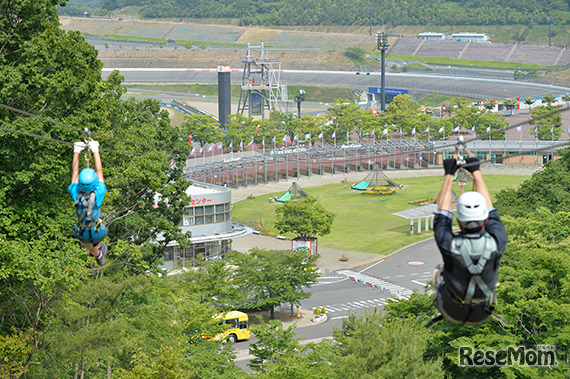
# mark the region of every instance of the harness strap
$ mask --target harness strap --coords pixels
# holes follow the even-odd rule
[[[480,275],[483,271],[484,268],[492,253],[491,249],[492,249],[490,238],[493,238],[489,235],[485,233],[484,237],[485,239],[483,252],[478,261],[475,265],[467,248],[463,243],[463,239],[455,239],[454,241],[459,251],[464,264],[471,275],[466,292],[465,297],[463,300],[466,303],[471,303],[477,287],[479,287],[483,293],[486,299],[488,299],[492,292],[483,280]]]
[[[429,328],[436,323],[442,320],[443,319],[443,315],[440,314],[439,316],[435,317],[429,322],[424,326],[427,328]]]
[[[96,202],[96,196],[94,191],[90,191],[88,198],[86,195],[85,196],[86,192],[79,192],[75,205],[77,207],[81,206],[81,212],[78,216],[79,224],[84,227],[93,227],[94,221],[93,212]]]

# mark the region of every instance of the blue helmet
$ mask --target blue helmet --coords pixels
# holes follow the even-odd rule
[[[79,182],[78,186],[80,191],[94,191],[98,178],[95,170],[89,168],[85,168],[80,172],[79,177]]]

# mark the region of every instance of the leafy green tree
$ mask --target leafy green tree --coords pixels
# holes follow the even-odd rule
[[[327,211],[318,201],[315,197],[308,196],[298,200],[286,202],[280,207],[276,209],[276,214],[275,227],[282,233],[292,233],[301,238],[311,238],[316,236],[329,234],[335,217],[333,213]]]
[[[335,376],[339,378],[382,377],[410,377],[421,378],[444,377],[441,359],[432,359],[424,357],[429,342],[429,332],[422,326],[417,324],[412,321],[398,318],[391,319],[385,318],[377,308],[359,317],[351,313],[348,318],[343,320],[342,328],[333,330],[337,349],[340,357],[335,364]]]
[[[270,318],[275,319],[275,307],[285,303],[296,304],[299,300],[307,298],[311,295],[303,290],[315,283],[319,274],[314,268],[314,264],[307,258],[306,252],[300,251],[295,252],[270,250],[254,248],[247,254],[236,254],[228,258],[235,266],[236,285],[246,298],[245,308],[270,308]]]
[[[493,99],[486,99],[484,102],[484,107],[489,111],[493,110],[495,108],[495,104]]]
[[[358,47],[350,47],[346,49],[344,53],[346,57],[347,57],[357,64],[362,61],[366,53],[367,52],[363,49]]]
[[[294,324],[284,329],[280,320],[272,320],[267,324],[262,322],[262,318],[258,316],[260,324],[256,325],[252,325],[251,330],[256,337],[258,341],[251,344],[249,350],[254,357],[247,365],[252,369],[258,371],[265,371],[268,363],[274,363],[281,358],[282,355],[288,352],[296,353],[300,346],[299,342],[300,338],[295,338],[296,333],[292,331]]]
[[[211,117],[206,115],[191,115],[189,116],[185,116],[185,120],[181,126],[186,131],[192,134],[192,140],[198,142],[203,148],[207,144],[221,142],[222,133],[219,127],[219,123]]]
[[[548,106],[546,107],[551,107],[554,102],[556,102],[556,97],[552,94],[548,94],[544,96],[543,95],[542,102],[544,103]]]
[[[517,104],[517,100],[512,98],[508,98],[503,100],[503,103],[507,109],[508,110],[514,109],[515,108]]]
[[[562,132],[560,128],[562,124],[562,118],[560,114],[554,114],[547,116],[547,115],[559,108],[556,106],[552,107],[537,107],[532,110],[532,118],[541,117],[540,119],[531,121],[530,123],[537,126],[531,132],[536,135],[539,140],[558,140],[560,137]]]
[[[226,133],[225,142],[226,146],[232,145],[234,151],[239,150],[241,140],[245,144],[249,143],[254,134],[252,131],[254,127],[253,125],[254,123],[253,118],[244,116],[238,113],[228,117],[228,121],[226,127]]]
[[[28,358],[33,351],[32,342],[29,335],[21,331],[14,331],[14,333],[4,336],[0,336],[0,357],[2,357],[2,361],[0,364],[0,377],[6,378],[19,377],[25,373],[25,368]]]
[[[405,134],[411,135],[412,130],[415,128],[417,133],[420,130],[422,125],[420,119],[419,109],[417,105],[413,103],[409,95],[396,95],[386,110],[387,113],[384,121],[390,124],[394,124]]]
[[[535,102],[535,101],[532,97],[528,96],[530,97],[526,97],[524,101],[525,104],[528,105],[529,109],[529,113],[533,112],[532,111],[532,106]]]
[[[471,129],[474,125],[477,134],[484,134],[490,131],[496,132],[490,137],[495,140],[504,139],[504,131],[500,131],[509,124],[497,115],[486,110],[479,110],[477,107],[473,106],[469,100],[464,98],[453,98],[445,111],[453,115],[449,119],[452,130],[458,127],[467,129]]]
[[[359,108],[357,104],[341,99],[337,99],[329,109],[332,120],[332,128],[336,134],[336,141],[345,141],[346,135],[357,131],[364,116],[365,112]]]
[[[570,209],[570,201],[567,194],[570,189],[570,180],[567,174],[570,169],[570,149],[567,148],[559,151],[561,159],[550,163],[543,170],[535,172],[530,179],[526,181],[517,189],[503,190],[499,191],[496,196],[496,204],[501,207],[501,213],[517,217],[523,217],[530,212],[535,212],[539,207],[544,207],[553,212],[563,209]]]
[[[282,354],[275,362],[265,362],[265,373],[257,376],[268,375],[278,377],[300,377],[320,379],[334,378],[334,363],[336,360],[336,352],[333,346],[334,342],[330,340],[324,340],[323,342],[303,344],[293,350],[289,349]]]
[[[561,96],[561,100],[565,102],[567,107],[569,107],[570,105],[570,93],[566,93],[568,94],[565,94]]]
[[[117,310],[128,305],[123,303],[110,305],[111,300],[118,301],[117,291],[109,291],[106,298],[91,296],[97,310],[74,299],[87,314],[74,314],[66,307],[72,293],[87,293],[85,285],[95,291],[105,280],[98,279],[102,271],[88,269],[84,250],[70,235],[77,218],[68,190],[72,149],[60,145],[80,140],[83,127],[88,127],[100,141],[106,182],[108,189],[103,209],[109,230],[110,261],[118,261],[126,275],[154,270],[168,240],[179,239],[182,244],[188,240],[180,232],[178,226],[187,197],[184,192],[188,185],[182,174],[182,164],[189,147],[182,142],[179,130],[170,127],[168,116],[155,101],[122,100],[121,78],[115,71],[106,82],[101,80],[101,62],[97,60],[97,52],[76,32],[66,32],[60,29],[55,7],[61,2],[51,1],[26,2],[17,0],[3,6],[0,15],[0,83],[0,103],[36,113],[55,122],[28,117],[3,109],[0,113],[5,127],[47,138],[48,140],[5,131],[0,132],[0,214],[0,310],[2,321],[0,332],[1,337],[25,335],[31,349],[25,351],[25,359],[19,361],[22,374],[39,377],[72,376],[76,365],[83,372],[97,362],[109,367],[106,357],[115,357],[116,350],[110,349],[99,356],[102,348],[122,340],[120,330],[128,320]],[[171,205],[153,208],[154,198],[158,193],[167,198]],[[79,332],[75,337],[63,331],[67,328]],[[156,243],[158,234],[166,238]],[[82,347],[71,351],[69,346]],[[108,330],[100,325],[110,324]],[[64,356],[53,352],[67,352]],[[102,335],[93,335],[96,329]]]
[[[240,302],[241,296],[235,285],[232,271],[225,260],[217,260],[211,261],[207,260],[201,255],[194,260],[193,264],[195,267],[191,270],[187,270],[172,279],[177,285],[183,297],[185,293],[190,294],[194,294],[200,303],[211,304],[222,310],[228,310],[238,308],[241,306]]]

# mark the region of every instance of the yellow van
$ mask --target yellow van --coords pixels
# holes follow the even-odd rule
[[[212,340],[218,341],[222,341],[235,342],[241,340],[249,339],[251,335],[249,328],[249,320],[247,314],[239,311],[231,311],[227,313],[228,314],[217,316],[224,319],[219,323],[225,325],[228,329],[225,331],[216,335]]]

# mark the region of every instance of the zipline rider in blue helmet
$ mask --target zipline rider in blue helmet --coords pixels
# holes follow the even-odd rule
[[[100,242],[107,236],[107,227],[99,220],[101,206],[107,189],[104,183],[104,179],[102,171],[102,166],[99,151],[99,142],[94,140],[90,140],[87,142],[74,142],[74,154],[72,164],[72,179],[68,190],[75,203],[76,211],[78,222],[74,227],[73,234],[96,260],[99,265],[105,264],[105,256],[107,252],[107,244]],[[79,155],[84,149],[88,149],[92,152],[94,161],[94,169],[86,168],[79,172]]]

